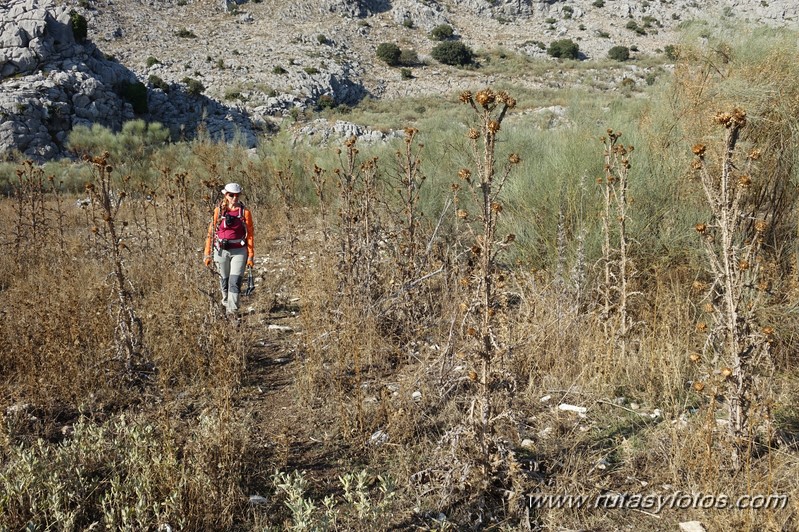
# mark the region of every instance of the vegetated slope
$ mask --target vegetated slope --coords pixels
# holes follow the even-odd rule
[[[94,4],[88,12],[92,35],[100,47],[145,78],[153,73],[172,83],[191,75],[206,84],[208,96],[219,98],[234,95],[247,107],[259,106],[275,95],[315,96],[311,78],[329,73],[358,82],[374,97],[397,97],[453,91],[496,81],[493,77],[440,65],[429,57],[437,42],[428,36],[436,25],[450,24],[457,39],[478,52],[499,48],[530,57],[547,57],[546,47],[557,39],[570,39],[578,43],[584,59],[604,59],[612,46],[625,46],[636,50],[635,57],[660,55],[667,45],[677,43],[679,24],[696,19],[729,19],[776,25],[797,25],[797,7],[786,1],[763,3],[720,0],[698,3],[682,1],[660,2],[581,1],[569,2],[489,2],[481,0],[359,2],[302,0],[297,2],[267,0],[237,5],[208,0],[171,3],[123,0]],[[419,55],[411,79],[403,78],[399,69],[386,66],[375,57],[375,50],[381,42],[394,43]],[[528,77],[522,69],[503,74],[503,82],[537,86],[542,80]],[[335,95],[341,101],[357,95]],[[148,65],[148,58],[156,58],[160,63]]]

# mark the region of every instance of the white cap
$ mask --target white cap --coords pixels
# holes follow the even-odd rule
[[[221,192],[225,193],[240,194],[242,190],[242,187],[237,183],[228,183]]]

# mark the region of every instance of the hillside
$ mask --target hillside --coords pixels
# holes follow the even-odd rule
[[[788,1],[771,2],[715,0],[701,3],[678,0],[663,2],[589,1],[540,1],[490,2],[481,0],[424,2],[417,0],[359,2],[302,0],[297,2],[269,0],[239,4],[224,12],[219,1],[204,0],[182,4],[123,0],[97,6],[90,19],[98,45],[144,78],[152,74],[174,83],[189,75],[198,77],[208,88],[208,94],[223,100],[228,93],[240,93],[243,105],[252,108],[267,104],[270,91],[300,100],[313,91],[315,76],[304,69],[318,69],[318,76],[335,75],[344,86],[360,85],[373,97],[390,98],[456,91],[499,82],[533,88],[570,82],[560,78],[555,59],[552,70],[540,76],[517,70],[509,79],[444,66],[429,57],[437,42],[428,37],[431,30],[442,23],[450,25],[459,39],[478,53],[498,49],[535,58],[547,58],[546,50],[539,47],[561,38],[576,41],[585,60],[603,60],[612,46],[636,47],[635,58],[662,56],[665,46],[679,43],[679,25],[690,20],[727,18],[779,26],[799,24],[799,7]],[[385,41],[416,52],[422,65],[412,68],[414,79],[403,79],[398,68],[387,67],[375,57],[376,47]],[[359,92],[334,87],[336,101],[350,102]],[[190,31],[196,38],[178,38],[179,30]],[[146,68],[148,57],[155,57],[162,63]],[[287,74],[272,73],[277,66],[287,69]],[[638,30],[627,27],[636,22]],[[325,88],[323,80],[315,85]]]

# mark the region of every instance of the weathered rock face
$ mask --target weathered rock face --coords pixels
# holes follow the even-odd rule
[[[57,7],[49,3],[40,4],[37,0],[29,0],[24,2],[11,2],[2,6],[0,41],[0,111],[3,119],[0,125],[0,150],[16,149],[35,159],[47,159],[61,155],[68,130],[77,124],[99,123],[118,129],[124,121],[133,118],[132,108],[117,95],[112,88],[123,82],[133,83],[137,78],[122,66],[107,60],[93,45],[76,43],[69,22],[70,15],[65,7]]]
[[[36,161],[66,156],[65,144],[70,130],[78,125],[100,124],[117,132],[126,121],[136,118],[132,105],[122,97],[122,86],[139,83],[135,73],[106,57],[95,45],[89,42],[76,42],[70,23],[70,14],[65,6],[57,6],[50,0],[12,1],[0,7],[0,88],[0,154],[15,150]],[[248,113],[241,109],[230,108],[202,96],[188,94],[177,85],[168,94],[160,90],[149,90],[147,119],[161,122],[171,130],[174,136],[191,137],[202,121],[211,138],[230,140],[237,136],[252,147],[256,141],[256,129]]]

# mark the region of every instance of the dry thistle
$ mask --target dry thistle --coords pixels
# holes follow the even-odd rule
[[[698,223],[695,225],[695,229],[698,233],[703,234],[705,233],[707,229],[707,225],[703,223]]]
[[[689,355],[689,359],[694,363],[697,363],[701,361],[701,356],[699,353],[693,352]]]
[[[700,158],[704,156],[706,151],[706,146],[702,144],[695,144],[692,148],[692,152]]]
[[[496,100],[496,96],[494,92],[490,89],[483,89],[476,94],[475,99],[484,109],[488,109],[492,107]]]

